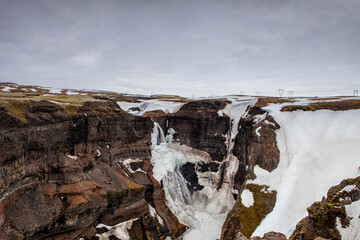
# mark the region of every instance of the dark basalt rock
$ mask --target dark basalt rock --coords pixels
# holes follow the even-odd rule
[[[271,232],[264,234],[264,236],[260,238],[261,237],[256,237],[250,239],[252,240],[287,240],[286,236],[284,234],[275,232]]]
[[[181,166],[180,169],[181,174],[183,175],[186,180],[188,184],[188,187],[191,193],[192,193],[195,191],[199,191],[203,189],[204,187],[199,184],[197,175],[195,169],[195,164],[193,163],[187,162],[187,163]]]

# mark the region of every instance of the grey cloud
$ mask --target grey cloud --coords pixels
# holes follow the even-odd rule
[[[360,72],[360,19],[360,2],[335,0],[297,1],[272,0],[266,1],[218,1],[214,0],[186,1],[165,0],[145,1],[104,1],[16,0],[12,1],[2,0],[0,4],[0,81],[10,81],[27,84],[37,84],[58,87],[102,89],[143,93],[159,92],[192,95],[228,94],[243,91],[249,94],[259,91],[264,94],[276,94],[279,87],[294,91],[299,94],[351,94],[352,89],[360,88],[359,76]]]

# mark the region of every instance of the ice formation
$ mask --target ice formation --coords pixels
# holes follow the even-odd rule
[[[191,227],[183,236],[183,240],[198,239],[217,239],[220,237],[222,225],[225,220],[227,214],[233,206],[235,202],[233,195],[233,179],[238,167],[238,160],[232,153],[235,138],[238,132],[238,127],[240,119],[246,112],[248,106],[253,104],[256,100],[252,99],[245,101],[238,101],[232,98],[232,103],[227,105],[225,109],[221,110],[218,114],[227,114],[231,119],[231,127],[226,137],[227,153],[225,158],[222,162],[226,167],[223,184],[217,189],[221,170],[216,173],[204,172],[206,173],[198,173],[199,182],[204,188],[200,191],[195,191],[192,196],[187,187],[186,181],[179,170],[180,167],[187,162],[210,162],[210,156],[206,153],[187,146],[172,142],[172,137],[175,132],[175,129],[169,129],[166,137],[164,133],[159,125],[155,122],[152,137],[152,155],[153,175],[157,180],[162,182],[165,193],[167,204],[174,214],[178,217],[179,221]]]

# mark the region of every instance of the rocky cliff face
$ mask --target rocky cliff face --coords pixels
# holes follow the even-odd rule
[[[229,213],[223,226],[222,235],[222,239],[235,239],[240,231],[244,236],[249,237],[260,223],[263,218],[273,209],[276,199],[276,191],[267,191],[267,186],[263,185],[249,184],[245,185],[246,179],[254,179],[254,166],[258,165],[267,170],[271,171],[276,168],[279,162],[279,151],[277,147],[275,130],[280,127],[271,116],[265,111],[257,107],[251,107],[246,116],[240,120],[239,127],[239,132],[235,140],[234,154],[239,160],[239,166],[235,176],[235,187],[240,194],[237,198],[234,208]],[[253,204],[249,205],[244,204],[243,198],[245,198],[244,191],[249,193],[253,199]]]
[[[134,224],[127,231],[136,239],[162,239],[168,236],[175,238],[183,233],[185,228],[170,211],[165,204],[163,191],[157,181],[152,178],[150,161],[150,136],[153,126],[152,120],[145,117],[136,117],[124,112],[114,102],[86,102],[80,106],[66,107],[46,101],[34,102],[14,99],[12,112],[2,106],[0,110],[1,132],[0,181],[0,239],[77,239],[81,237],[86,239],[95,238],[96,226],[101,223],[110,226],[132,219]],[[123,161],[127,159],[136,159],[135,163],[125,166]]]

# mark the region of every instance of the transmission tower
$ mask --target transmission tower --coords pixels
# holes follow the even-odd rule
[[[354,96],[357,96],[355,97],[359,96],[358,93],[359,93],[358,90],[354,90]]]
[[[278,89],[279,93],[279,96],[282,97],[284,92],[284,89]]]
[[[258,96],[260,95],[260,92],[255,92],[255,95]]]
[[[293,91],[289,91],[289,97],[292,98],[293,96]]]

